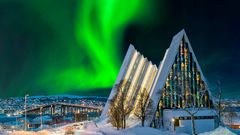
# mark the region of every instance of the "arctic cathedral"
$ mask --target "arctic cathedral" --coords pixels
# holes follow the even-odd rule
[[[136,118],[135,124],[133,124],[134,115],[132,115],[138,106],[140,93],[144,91],[148,94],[148,98],[146,102],[152,101],[151,104],[151,108],[146,107],[146,109],[151,110],[151,114],[146,118],[145,123],[149,126],[156,128],[164,128],[171,131],[180,132],[191,133],[191,118],[188,112],[195,111],[197,112],[194,116],[197,133],[213,130],[217,126],[217,118],[216,113],[213,107],[213,102],[211,98],[211,94],[209,90],[205,79],[184,29],[173,37],[170,47],[167,49],[163,59],[160,63],[158,67],[142,55],[131,45],[130,46],[125,57],[115,84],[116,85],[122,81],[131,83],[124,88],[127,92],[125,99],[125,104],[132,104],[133,107],[132,112],[127,118],[132,121],[128,123],[129,128],[139,122]],[[101,116],[102,119],[107,119],[110,104],[109,102],[117,93],[116,87],[113,87]]]

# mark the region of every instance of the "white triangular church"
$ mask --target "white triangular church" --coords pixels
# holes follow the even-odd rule
[[[143,90],[147,92],[149,97],[147,102],[151,101],[151,105],[145,108],[149,111],[148,116],[145,121],[145,125],[157,128],[163,128],[175,132],[180,132],[191,133],[191,115],[187,112],[195,112],[194,116],[196,128],[196,132],[199,133],[213,130],[217,125],[217,120],[216,113],[213,107],[213,102],[211,98],[211,94],[208,88],[206,81],[187,36],[184,30],[182,30],[173,37],[170,47],[167,49],[163,59],[160,63],[158,68],[150,61],[142,55],[131,45],[130,46],[125,57],[115,84],[119,84],[122,80],[130,82],[130,86],[125,88],[128,93],[126,97],[126,104],[132,104],[134,112],[138,104],[138,97]],[[108,119],[109,104],[110,105],[109,101],[113,98],[117,91],[116,87],[113,87],[108,100],[101,115],[101,119]],[[130,120],[128,126],[136,125],[137,121],[139,123],[138,119],[133,120],[134,116],[133,113],[128,116]]]

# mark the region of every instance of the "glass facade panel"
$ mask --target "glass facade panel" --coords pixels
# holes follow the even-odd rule
[[[159,108],[165,109],[178,108],[187,108],[191,107],[194,103],[197,107],[210,107],[211,104],[209,100],[209,95],[207,89],[206,91],[205,83],[202,79],[200,72],[197,68],[196,63],[193,59],[193,54],[189,51],[188,44],[182,40],[179,47],[176,57],[166,81],[166,83],[162,91],[163,92],[159,104]],[[190,103],[192,104],[187,104]]]

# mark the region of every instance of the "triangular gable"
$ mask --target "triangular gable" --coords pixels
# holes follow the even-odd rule
[[[152,62],[150,61],[142,55],[131,45],[130,45],[122,65],[116,81],[112,89],[107,102],[104,108],[102,113],[101,118],[102,119],[108,118],[107,114],[109,110],[110,101],[119,92],[115,86],[119,84],[122,85],[123,88],[127,93],[124,98],[125,98],[125,102],[128,104],[133,105],[133,109],[138,102],[138,98],[137,98],[142,89],[146,89],[147,92],[151,91],[150,90],[158,69],[156,65],[152,64]],[[123,81],[122,82],[122,83],[119,82]]]
[[[130,45],[126,54],[124,58],[124,60],[122,64],[117,78],[114,84],[115,85],[119,83],[121,83],[119,82],[123,79],[124,75],[124,72],[126,72],[126,68],[130,61],[131,55],[133,55],[136,51],[133,45],[130,44]],[[107,117],[107,115],[110,103],[109,100],[111,100],[114,96],[116,94],[116,90],[114,86],[113,87],[106,103],[104,108],[103,109],[102,114],[101,112],[101,117],[99,118],[104,119],[108,118]]]
[[[196,67],[200,73],[201,77],[201,81],[202,80],[205,82],[206,88],[207,89],[210,96],[211,98],[211,94],[208,88],[205,77],[204,76],[197,60],[190,43],[186,34],[184,30],[182,30],[174,36],[171,43],[170,47],[167,49],[163,59],[160,64],[159,66],[159,70],[158,71],[157,76],[151,90],[150,95],[150,99],[152,99],[152,108],[154,109],[154,113],[156,111],[161,95],[162,90],[165,86],[166,81],[172,67],[175,61],[176,56],[178,53],[180,44],[183,38],[184,38],[184,41],[188,44],[188,48],[189,50],[192,54],[192,58],[195,63],[196,63]],[[154,116],[154,114],[153,113],[150,117],[149,115],[149,119],[146,120],[146,124],[149,126]]]

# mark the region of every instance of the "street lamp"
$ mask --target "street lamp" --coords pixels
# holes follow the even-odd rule
[[[25,121],[24,128],[26,132],[26,127],[27,121],[26,123],[27,117],[27,112],[26,114],[27,106],[27,98],[29,95],[30,94],[26,94],[25,97],[25,103],[24,107],[25,111]]]
[[[41,124],[40,122],[41,126],[41,131],[42,129],[43,120],[42,117],[42,107],[40,107],[40,112]]]
[[[172,118],[171,120],[173,124],[174,132],[175,130],[175,118]]]
[[[15,114],[16,120],[16,130],[18,130],[18,113],[16,109],[16,116]]]

